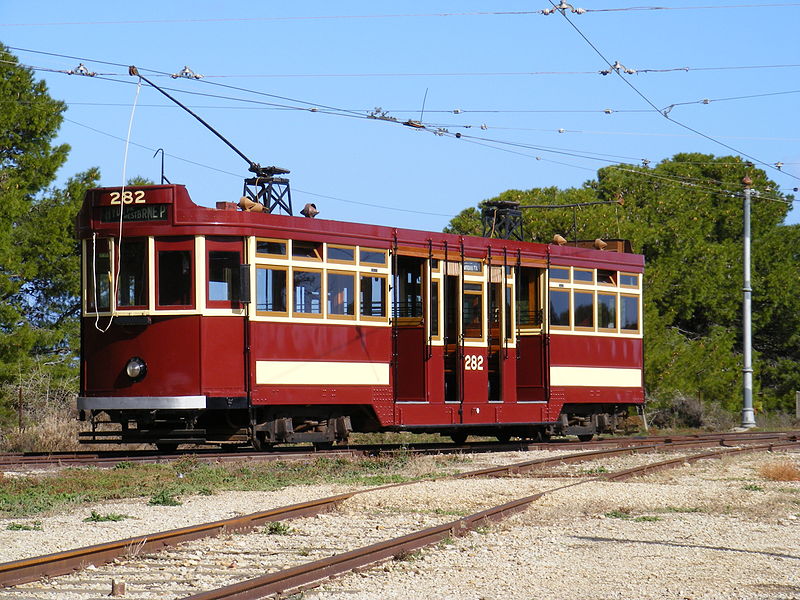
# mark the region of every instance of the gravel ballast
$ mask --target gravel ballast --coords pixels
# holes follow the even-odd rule
[[[462,600],[489,600],[512,598],[585,598],[798,599],[800,590],[800,482],[769,482],[758,473],[761,465],[782,460],[800,465],[797,454],[751,455],[702,462],[623,483],[594,482],[557,491],[539,500],[528,510],[500,523],[359,573],[347,575],[304,593],[303,599],[328,600],[451,598]],[[422,528],[519,497],[576,482],[575,476],[605,472],[666,458],[662,455],[642,455],[570,466],[569,478],[536,478],[534,474],[504,479],[427,482],[356,496],[331,515],[289,523],[296,533],[286,536],[260,536],[263,542],[288,553],[295,542],[312,559],[406,532],[411,523]],[[83,507],[68,514],[0,521],[0,562],[253,512],[347,491],[345,486],[301,486],[274,492],[234,492],[187,498],[181,507],[148,506],[146,499]],[[128,514],[136,519],[104,523],[82,522],[91,510]],[[537,459],[535,452],[479,459],[487,464]],[[6,531],[8,522],[22,523],[40,520],[43,531]],[[327,532],[348,522],[346,544]],[[201,566],[206,552],[202,544],[196,552]],[[477,461],[465,468],[481,468]]]

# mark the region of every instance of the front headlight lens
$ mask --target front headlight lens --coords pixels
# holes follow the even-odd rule
[[[137,381],[143,378],[147,371],[147,366],[143,359],[137,357],[133,357],[128,362],[126,366],[126,373],[131,380]]]

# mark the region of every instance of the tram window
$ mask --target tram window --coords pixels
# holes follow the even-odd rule
[[[516,312],[519,325],[523,327],[539,327],[542,322],[542,315],[539,292],[539,280],[540,270],[536,269],[523,267],[519,269],[519,277],[517,289],[517,301]]]
[[[577,328],[587,328],[594,329],[594,294],[591,292],[585,292],[573,291],[574,317],[575,321],[573,325]]]
[[[257,312],[287,315],[286,287],[286,278],[287,274],[285,269],[275,268],[267,268],[259,267],[257,270],[257,289],[256,308]]]
[[[141,239],[125,239],[120,250],[119,271],[119,287],[117,297],[117,306],[126,308],[139,307],[147,307],[147,272],[148,268],[147,253],[147,240]]]
[[[257,255],[273,256],[280,257],[287,257],[287,242],[283,240],[257,239],[256,242],[256,251]]]
[[[550,325],[553,327],[564,327],[568,328],[570,325],[570,308],[569,291],[561,290],[550,290]]]
[[[397,260],[396,286],[394,290],[394,317],[399,318],[421,318],[423,313],[422,294],[422,259],[412,257],[400,256]]]
[[[505,338],[509,340],[513,338],[512,319],[512,286],[505,286]]]
[[[464,292],[462,298],[462,331],[465,338],[482,338],[483,332],[482,326],[483,306],[483,285],[478,283],[463,283]]]
[[[549,270],[549,276],[551,280],[570,281],[570,275],[569,268],[561,267],[551,267]]]
[[[439,270],[440,262],[438,259],[432,259],[434,258],[430,259],[430,267],[431,271],[436,272],[440,271]]]
[[[321,272],[295,269],[293,273],[294,286],[293,289],[293,313],[297,314],[314,315],[321,315],[322,311],[321,298]]]
[[[619,274],[620,280],[620,285],[626,287],[630,287],[639,288],[639,279],[638,274],[621,273]]]
[[[639,332],[639,302],[637,296],[630,296],[620,295],[620,326],[621,330],[631,332]]]
[[[224,302],[228,303],[238,301],[237,295],[240,288],[239,281],[239,276],[240,253],[231,251],[208,251],[208,302]]]
[[[355,247],[339,246],[329,244],[327,248],[327,255],[328,261],[343,263],[355,263]]]
[[[299,241],[295,239],[292,243],[292,254],[293,258],[308,260],[316,260],[318,261],[322,259],[322,244],[317,242]]]
[[[616,321],[617,305],[616,294],[612,294],[598,293],[598,327],[601,329],[616,330]]]
[[[597,283],[607,285],[616,285],[617,279],[617,272],[608,270],[597,270]]]
[[[386,266],[387,262],[386,254],[386,250],[380,250],[364,248],[360,248],[359,253],[359,260],[361,265],[366,264],[378,266]]]
[[[328,316],[355,316],[355,274],[339,273],[329,271],[327,275],[328,291]]]
[[[86,255],[87,273],[87,311],[110,311],[111,266],[108,240],[97,240],[94,244],[91,240],[86,243],[87,251]]]
[[[386,313],[385,299],[386,297],[386,277],[382,276],[378,276],[362,275],[360,279],[361,311],[361,316],[367,318],[386,318]]]
[[[573,278],[576,283],[594,283],[594,270],[577,269],[577,268],[573,270]]]
[[[439,281],[431,281],[430,302],[430,336],[433,338],[439,339],[440,335],[439,322]]]
[[[188,250],[159,250],[158,255],[158,306],[163,307],[188,307],[193,304],[192,283],[192,252]]]

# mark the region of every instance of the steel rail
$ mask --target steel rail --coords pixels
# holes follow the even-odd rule
[[[566,485],[512,501],[462,518],[448,523],[323,559],[281,571],[187,597],[182,600],[255,600],[276,594],[281,594],[314,587],[326,579],[437,543],[446,537],[463,535],[467,532],[489,522],[498,521],[528,508],[531,504],[545,495],[589,482],[620,481],[661,469],[673,467],[689,462],[744,452],[769,451],[800,445],[798,441],[765,444],[739,448],[729,448],[638,467]]]
[[[314,515],[333,509],[336,505],[353,496],[355,493],[347,493],[223,520],[100,544],[0,564],[0,586],[5,587],[37,580],[41,578],[67,574],[90,565],[100,565],[133,551],[140,552],[154,551],[181,543],[234,531],[240,532],[247,531],[268,522]]]
[[[332,508],[355,495],[418,483],[413,481],[378,486],[312,501],[205,524],[146,535],[0,564],[0,587],[20,584],[46,577],[58,576],[82,569],[89,565],[101,565],[127,553],[134,547],[139,551],[152,551],[179,544],[183,542],[218,535],[225,531],[244,531],[270,521],[284,520],[312,515]],[[574,454],[557,457],[551,457],[498,467],[457,474],[453,478],[508,475],[551,463],[574,462],[586,461],[611,455],[638,452],[640,447]]]
[[[111,561],[132,551],[153,551],[197,539],[218,535],[226,531],[247,531],[268,522],[309,516],[332,509],[342,502],[356,495],[418,483],[414,481],[378,486],[224,520],[105,543],[0,564],[0,588],[32,581],[42,578],[61,575],[82,569],[89,565],[100,565]],[[483,477],[499,477],[523,473],[550,465],[576,463],[629,454],[681,449],[681,444],[670,443],[641,445],[549,457],[461,473],[437,480]],[[704,441],[688,440],[687,445],[722,443],[717,438]],[[678,465],[688,460],[682,457],[663,462]],[[716,457],[721,451],[717,451],[700,456]],[[791,441],[784,444],[790,446],[796,442]],[[779,444],[767,444],[771,448]],[[735,450],[747,450],[753,446]]]
[[[112,467],[121,462],[152,463],[164,463],[189,458],[202,461],[225,462],[234,462],[242,460],[304,460],[327,456],[369,456],[390,454],[396,452],[429,453],[473,453],[515,450],[543,450],[591,448],[609,445],[616,446],[629,444],[644,445],[660,443],[671,444],[681,444],[693,441],[715,440],[743,442],[753,440],[778,439],[799,439],[800,431],[783,432],[757,432],[711,433],[674,436],[657,436],[598,439],[591,442],[535,442],[521,441],[502,444],[495,442],[474,442],[463,445],[429,443],[406,445],[397,444],[348,446],[326,450],[314,450],[307,448],[284,448],[266,452],[238,452],[196,451],[165,454],[150,450],[127,454],[119,451],[91,451],[67,453],[0,453],[0,469],[9,470],[36,467],[90,464],[99,467]]]

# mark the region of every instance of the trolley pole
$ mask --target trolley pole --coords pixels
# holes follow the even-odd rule
[[[752,396],[753,385],[752,352],[751,296],[752,295],[751,280],[750,255],[751,231],[750,222],[751,188],[752,180],[746,176],[741,180],[744,185],[743,206],[743,403],[741,428],[752,428],[756,426],[754,415]]]

